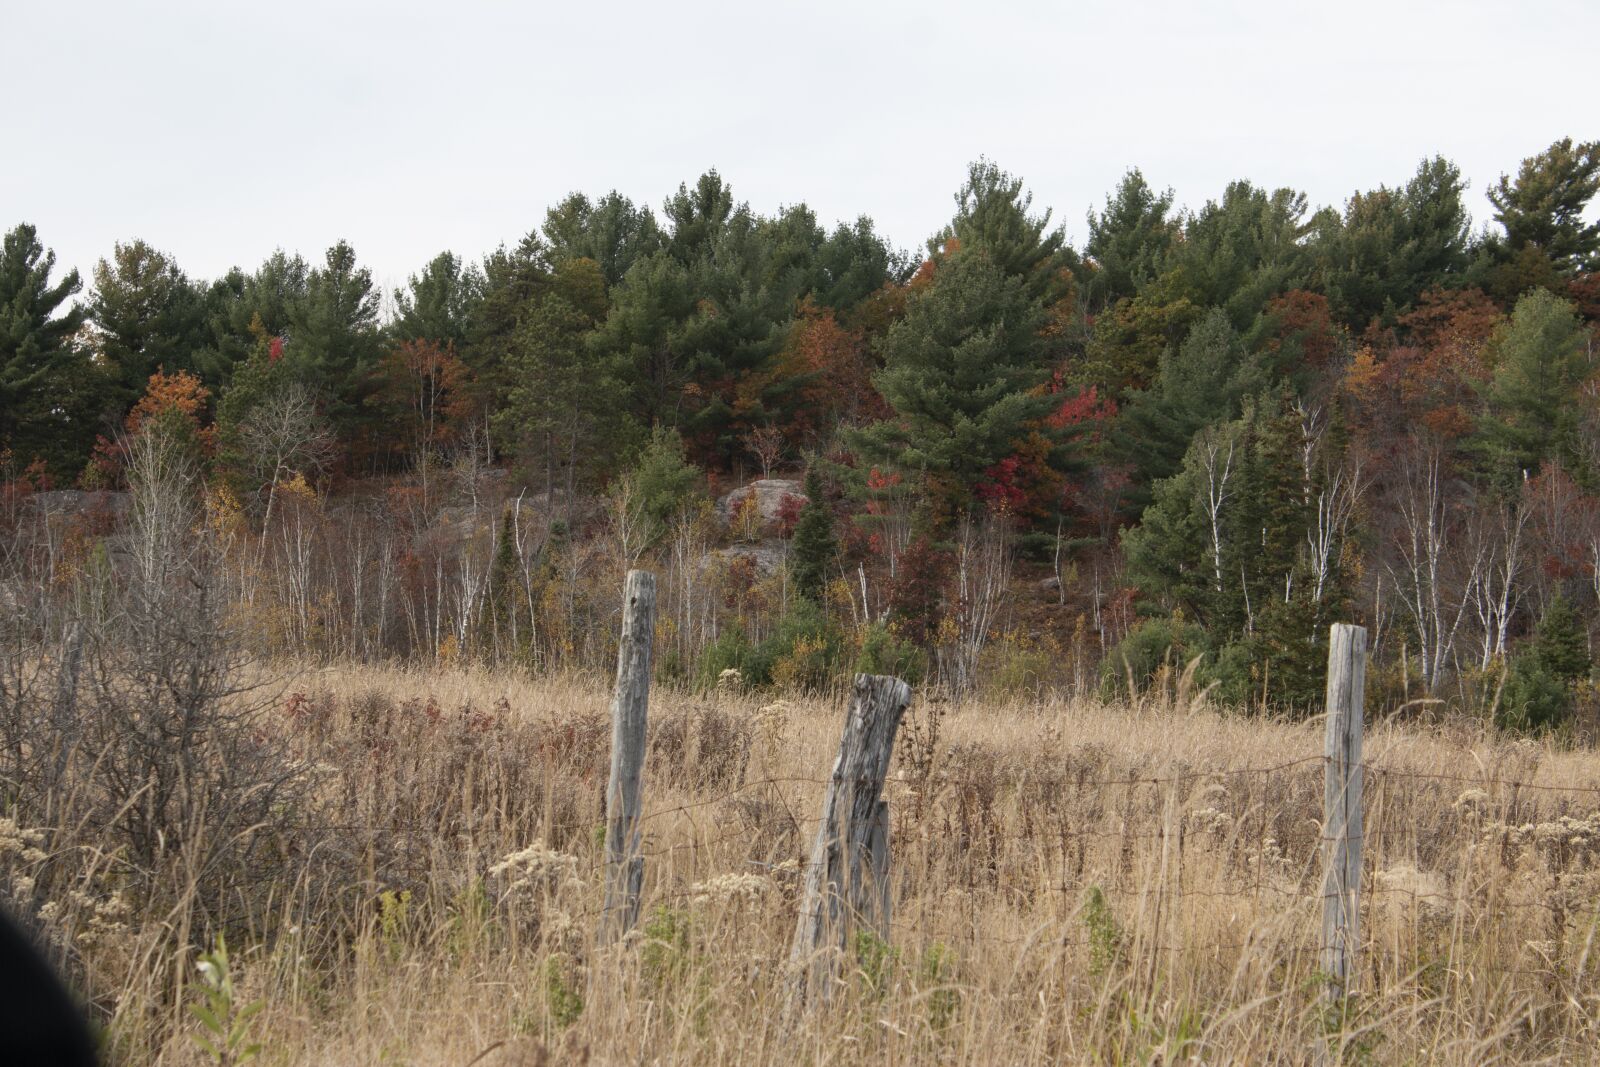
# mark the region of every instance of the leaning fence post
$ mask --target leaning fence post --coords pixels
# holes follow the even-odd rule
[[[1321,939],[1321,969],[1329,977],[1328,996],[1341,997],[1351,990],[1359,938],[1359,891],[1362,866],[1362,751],[1366,629],[1357,625],[1336,624],[1331,628],[1326,695],[1323,923]]]
[[[601,926],[601,940],[615,941],[634,927],[638,917],[643,870],[638,823],[641,810],[641,775],[645,753],[647,712],[656,594],[654,574],[633,569],[626,574],[622,633],[619,649],[616,685],[611,707],[613,723],[610,772],[606,796],[606,861],[604,911]]]
[[[837,953],[847,947],[851,927],[860,920],[874,926],[886,937],[889,919],[888,902],[889,852],[887,803],[880,798],[898,727],[910,698],[910,686],[894,677],[862,675],[855,678],[839,751],[823,801],[821,822],[804,876],[800,908],[790,956],[794,1003],[802,1006],[809,996],[825,997],[834,972]]]

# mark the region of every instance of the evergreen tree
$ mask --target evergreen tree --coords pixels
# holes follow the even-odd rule
[[[1084,250],[1092,262],[1093,271],[1088,271],[1083,291],[1092,308],[1104,308],[1123,298],[1133,298],[1141,288],[1163,273],[1181,229],[1169,216],[1174,195],[1171,189],[1159,194],[1153,191],[1138,168],[1128,170],[1101,212],[1089,212],[1088,220],[1089,237]]]
[[[548,211],[542,229],[552,261],[585,258],[596,262],[608,288],[617,285],[636,261],[658,250],[662,241],[661,231],[649,207],[636,207],[631,200],[613,190],[595,203],[582,193],[573,193]]]
[[[305,301],[310,270],[308,264],[298,255],[291,257],[280,250],[267,259],[255,273],[247,274],[236,266],[211,284],[203,293],[201,315],[201,343],[192,360],[204,378],[224,386],[230,381],[233,370],[248,359],[258,343],[258,333],[282,338],[290,331],[291,321]]]
[[[692,312],[678,327],[674,345],[685,358],[688,380],[696,387],[680,402],[678,421],[701,457],[723,459],[741,450],[740,437],[752,427],[769,422],[781,394],[795,383],[778,380],[768,372],[781,347],[807,280],[805,272],[772,270],[776,249],[742,204],[721,233],[714,238],[707,254],[691,266],[690,279],[696,298]]]
[[[1587,678],[1593,667],[1586,634],[1579,618],[1569,601],[1558,592],[1546,607],[1535,630],[1531,653],[1540,667],[1562,682],[1572,684]]]
[[[38,242],[35,227],[23,223],[6,234],[0,248],[0,448],[9,447],[22,466],[36,457],[45,459],[57,474],[75,474],[82,467],[104,406],[103,376],[90,360],[88,350],[74,341],[85,319],[86,309],[62,305],[82,287],[75,269],[52,283],[55,256]]]
[[[677,426],[698,459],[719,463],[741,450],[740,437],[752,426],[769,423],[780,393],[793,386],[770,373],[811,272],[807,266],[810,243],[820,231],[808,233],[808,212],[792,212],[787,229],[762,222],[743,204],[734,202],[731,190],[713,170],[702,176],[692,190],[685,184],[663,207],[670,234],[663,249],[636,261],[616,288],[599,342],[633,386],[632,406],[639,423]],[[787,248],[774,243],[778,235],[786,238]]]
[[[687,460],[684,444],[679,434],[672,429],[656,427],[626,476],[638,498],[639,512],[645,523],[645,545],[652,544],[666,534],[672,522],[690,503],[702,486],[703,472]]]
[[[1558,726],[1570,715],[1573,703],[1573,686],[1588,676],[1592,666],[1586,635],[1576,614],[1566,599],[1559,594],[1547,605],[1531,639],[1514,655],[1502,690],[1497,719],[1502,727],[1520,729],[1543,729]]]
[[[1180,471],[1154,484],[1152,504],[1144,510],[1139,525],[1122,529],[1121,536],[1127,579],[1162,615],[1178,611],[1205,624],[1213,610],[1224,610],[1223,601],[1234,583],[1227,540],[1217,545],[1218,535],[1232,532],[1229,524],[1214,525],[1207,504],[1215,500],[1217,511],[1224,511],[1238,487],[1227,482],[1234,477],[1233,463],[1243,461],[1236,455],[1242,447],[1243,423],[1235,422],[1207,428],[1193,438]],[[1205,457],[1214,457],[1209,469]]]
[[[482,272],[475,266],[463,264],[452,252],[444,251],[431,260],[421,273],[410,277],[407,286],[394,292],[397,314],[387,333],[396,340],[427,340],[443,346],[450,345],[464,351],[473,334],[474,320],[483,297],[484,280]]]
[[[309,272],[303,302],[289,308],[290,327],[283,357],[300,380],[334,402],[336,409],[348,410],[366,373],[376,364],[380,348],[378,320],[380,298],[368,269],[358,266],[353,248],[342,240],[327,250],[323,267]]]
[[[139,239],[127,244],[116,243],[111,260],[101,259],[94,270],[95,289],[89,305],[90,317],[96,326],[101,353],[115,381],[119,402],[126,409],[142,394],[151,375],[161,368],[172,374],[205,369],[196,358],[203,343],[203,302],[198,290],[170,258]]]
[[[760,239],[767,247],[760,284],[765,287],[774,287],[799,294],[812,293],[817,286],[818,258],[826,239],[826,232],[818,222],[814,211],[804,203],[786,206],[776,218],[760,218],[755,229]]]
[[[503,654],[508,650],[513,660],[525,659],[532,636],[532,621],[528,614],[524,576],[516,542],[516,530],[513,508],[507,507],[503,514],[489,576],[490,616],[495,646]]]
[[[1215,307],[1191,331],[1181,347],[1162,356],[1156,382],[1148,389],[1133,393],[1113,434],[1116,456],[1133,461],[1138,483],[1146,487],[1177,472],[1195,432],[1207,424],[1228,421],[1238,416],[1243,400],[1269,384],[1259,359],[1249,353],[1223,310]]]
[[[241,497],[251,496],[282,472],[276,470],[263,471],[263,457],[256,454],[245,430],[245,423],[275,396],[296,384],[295,375],[281,357],[283,349],[281,339],[269,336],[257,317],[252,334],[254,340],[251,355],[235,367],[228,385],[220,394],[216,415],[217,441],[217,467],[234,492]]]
[[[1539,154],[1523,161],[1515,179],[1503,174],[1487,195],[1495,210],[1495,218],[1506,230],[1499,251],[1500,258],[1508,261],[1529,246],[1538,248],[1561,275],[1600,268],[1600,221],[1585,222],[1585,210],[1600,188],[1600,142],[1575,143],[1564,137]]]
[[[1265,695],[1270,703],[1304,710],[1314,704],[1321,676],[1317,633],[1345,599],[1344,575],[1335,566],[1318,589],[1306,550],[1322,458],[1307,466],[1308,445],[1298,413],[1285,398],[1268,395],[1233,422],[1208,427],[1197,433],[1177,474],[1156,484],[1154,498],[1139,526],[1123,533],[1128,577],[1155,608],[1199,622],[1213,655],[1209,672],[1230,698],[1244,702]]]
[[[542,469],[546,492],[562,487],[571,496],[580,462],[600,463],[623,441],[616,419],[622,389],[603,349],[595,343],[594,330],[605,309],[604,281],[594,260],[565,260],[553,274],[548,290],[530,299],[511,338],[503,366],[506,385],[493,420],[502,443],[512,443],[533,469]]]
[[[1310,516],[1310,495],[1302,459],[1303,434],[1301,421],[1285,397],[1264,398],[1251,425],[1242,469],[1241,491],[1232,517],[1236,528],[1234,539],[1240,554],[1236,567],[1244,576],[1248,596],[1247,625],[1253,626],[1253,614],[1274,600],[1287,600],[1292,593],[1293,581]]]
[[[1025,278],[1001,270],[982,250],[965,247],[941,261],[929,286],[910,298],[905,316],[891,328],[883,343],[885,368],[874,380],[895,416],[853,435],[867,460],[910,474],[924,473],[934,480],[937,492],[951,503],[964,504],[982,473],[1012,452],[1013,444],[1056,405],[1057,400],[1039,388],[1049,376],[1040,332],[1045,320],[1039,299],[1030,295]]]
[[[636,262],[613,292],[611,304],[599,341],[619,368],[624,368],[630,387],[630,410],[641,424],[671,423],[679,406],[679,396],[691,380],[688,354],[684,352],[680,337],[682,325],[695,310],[695,295],[688,269],[662,249]]]
[[[1493,337],[1489,349],[1495,372],[1486,390],[1487,414],[1479,421],[1477,447],[1493,474],[1507,485],[1536,470],[1546,461],[1559,460],[1573,470],[1582,470],[1576,441],[1580,412],[1577,388],[1589,372],[1584,328],[1572,305],[1541,289],[1520,298],[1508,323]]]
[[[716,241],[728,227],[750,223],[750,213],[747,205],[735,203],[731,188],[714,168],[702,175],[692,190],[686,183],[681,183],[678,192],[664,202],[663,211],[669,233],[666,245],[668,253],[680,263],[691,265],[709,256]]]
[[[1241,650],[1248,658],[1251,670],[1223,679],[1230,696],[1245,701],[1265,692],[1268,703],[1305,715],[1312,713],[1322,701],[1325,691],[1326,651],[1320,640],[1328,612],[1313,596],[1309,572],[1302,566],[1296,566],[1288,576],[1289,585],[1287,595],[1270,597],[1256,619],[1253,631]]]
[[[872,219],[862,215],[852,224],[839,224],[817,251],[810,288],[817,304],[844,312],[853,310],[889,283],[903,282],[910,272],[903,254],[895,251],[875,231]]]
[[[929,242],[930,253],[937,255],[954,248],[981,252],[1002,274],[1022,280],[1027,296],[1049,303],[1063,296],[1070,287],[1070,270],[1075,264],[1061,227],[1050,228],[1051,213],[1048,209],[1041,215],[1031,215],[1032,195],[1024,191],[1023,180],[1006,172],[985,158],[969,165],[967,180],[955,196],[957,208],[954,220]]]
[[[1095,318],[1087,347],[1087,359],[1076,377],[1078,382],[1105,386],[1115,395],[1125,395],[1130,390],[1148,388],[1155,380],[1163,354],[1181,344],[1206,311],[1195,303],[1182,271],[1173,267],[1142,288],[1136,296],[1119,300],[1111,309]]]
[[[511,386],[507,362],[519,327],[537,299],[549,291],[553,276],[545,244],[537,233],[529,233],[514,247],[501,246],[484,259],[482,295],[472,322],[469,342],[463,351],[463,358],[472,371],[478,386],[490,400],[488,407],[494,408]]]
[[[1268,192],[1243,179],[1229,184],[1220,203],[1212,200],[1186,221],[1182,239],[1169,258],[1196,306],[1224,308],[1236,329],[1246,330],[1272,297],[1303,284],[1311,269],[1303,241],[1310,228],[1305,220],[1307,202],[1304,194],[1285,187]]]
[[[250,325],[259,318],[261,326],[269,336],[285,336],[304,316],[304,306],[309,298],[313,271],[306,260],[298,254],[291,256],[279,248],[254,273],[246,278],[243,291],[244,306],[234,320],[235,325],[247,336]]]
[[[824,497],[824,488],[817,465],[814,461],[808,468],[804,483],[804,490],[807,500],[801,511],[794,531],[792,545],[792,578],[796,594],[820,604],[826,587],[827,575],[838,554],[838,547],[833,530],[833,515]]]
[[[1365,329],[1374,318],[1389,325],[1425,291],[1457,279],[1470,263],[1470,222],[1462,198],[1464,183],[1456,166],[1439,156],[1420,164],[1416,174],[1401,188],[1357,193],[1348,201],[1342,220],[1332,211],[1320,213],[1313,223],[1313,245],[1324,289],[1341,321],[1353,329]]]

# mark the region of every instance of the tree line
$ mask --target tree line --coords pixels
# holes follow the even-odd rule
[[[474,263],[443,251],[386,300],[344,241],[315,263],[285,252],[203,283],[143,239],[116,245],[89,282],[60,271],[32,225],[14,227],[0,250],[0,428],[9,494],[122,485],[131,440],[155,428],[188,453],[253,543],[258,568],[286,558],[304,502],[370,501],[410,518],[394,572],[423,585],[441,514],[492,495],[483,560],[450,564],[466,592],[409,592],[433,623],[410,625],[406,648],[436,654],[449,630],[458,649],[479,634],[576,632],[580,545],[611,544],[624,560],[681,555],[680,668],[768,675],[797,654],[912,660],[954,685],[1091,658],[1094,685],[1142,687],[1189,662],[1233,702],[1305,709],[1318,700],[1319,635],[1334,618],[1367,622],[1396,703],[1433,699],[1451,685],[1508,722],[1561,723],[1588,705],[1588,633],[1600,601],[1600,416],[1594,390],[1594,323],[1600,315],[1600,225],[1585,218],[1600,183],[1600,144],[1559,140],[1486,189],[1492,222],[1474,230],[1459,168],[1434,156],[1405,179],[1314,210],[1303,193],[1237,181],[1193,211],[1131,169],[1087,221],[1087,241],[1075,249],[1020,179],[984,159],[970,166],[949,219],[916,254],[894,248],[866,217],[828,229],[804,203],[762,216],[713,170],[651,208],[616,194],[567,196],[529,234]],[[777,598],[762,622],[750,613],[759,575],[697,579],[688,564],[730,536],[693,525],[704,497],[761,473],[806,470],[806,490],[782,525]],[[1025,575],[1042,578],[1048,597],[1018,595]]]

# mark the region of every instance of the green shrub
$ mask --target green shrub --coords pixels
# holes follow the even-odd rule
[[[754,649],[741,626],[734,625],[723,630],[714,641],[703,649],[700,655],[697,673],[697,681],[699,689],[708,690],[717,686],[724,672],[730,669],[737,670],[746,684],[756,684],[751,677]]]
[[[1108,697],[1127,694],[1130,677],[1135,688],[1148,685],[1162,665],[1180,669],[1195,656],[1207,651],[1204,632],[1198,626],[1176,617],[1160,617],[1146,620],[1133,629],[1114,647],[1101,663],[1102,687]]]
[[[640,454],[632,471],[635,486],[643,501],[643,510],[651,522],[662,530],[684,508],[699,490],[702,480],[702,472],[686,459],[683,442],[675,430],[657,427],[652,432],[649,442]]]
[[[1576,616],[1563,596],[1557,595],[1546,608],[1532,636],[1513,657],[1496,712],[1496,721],[1503,729],[1544,730],[1564,725],[1572,716],[1575,684],[1586,678],[1592,667],[1586,637]]]
[[[758,649],[752,667],[763,675],[762,684],[774,684],[783,689],[807,692],[823,691],[839,679],[844,667],[844,641],[838,628],[829,621],[820,607],[809,599],[792,600],[789,610],[779,622],[774,632]]]
[[[658,988],[663,988],[682,978],[690,963],[691,923],[687,912],[663,905],[656,908],[642,927],[643,941],[640,952],[640,963],[645,979]]]
[[[780,619],[772,634],[758,644],[752,644],[741,628],[729,628],[701,653],[697,680],[702,688],[716,687],[725,669],[737,669],[744,685],[757,688],[772,686],[801,691],[819,691],[840,680],[846,662],[844,637],[815,603],[802,599],[793,601],[789,611]]]
[[[1496,713],[1496,724],[1505,729],[1532,731],[1548,729],[1561,725],[1569,717],[1573,704],[1571,687],[1527,654],[1516,658],[1511,665]]]
[[[1001,634],[986,647],[983,658],[983,683],[988,690],[1003,694],[1017,694],[1036,693],[1050,683],[1064,657],[1052,638],[1013,628]]]
[[[888,626],[881,623],[871,623],[861,631],[860,646],[855,665],[855,673],[891,675],[913,685],[919,684],[925,675],[926,655],[911,643],[901,638]]]
[[[954,981],[955,955],[948,945],[935,941],[924,950],[918,967],[917,982],[925,994],[930,1028],[937,1033],[944,1031],[954,1020],[961,1003],[961,993],[950,984]]]
[[[552,956],[546,959],[545,978],[546,1004],[551,1021],[557,1029],[565,1029],[577,1021],[582,1014],[585,1004],[578,981],[571,972],[573,968],[569,958]]]
[[[864,986],[867,996],[875,1000],[881,1000],[887,991],[894,967],[898,960],[898,952],[874,930],[860,929],[855,932],[854,945],[858,976]]]

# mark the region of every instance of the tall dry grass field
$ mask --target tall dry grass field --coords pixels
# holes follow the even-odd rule
[[[797,885],[842,724],[843,700],[653,693],[646,772],[644,922],[625,945],[597,948],[609,720],[603,681],[345,668],[286,673],[262,728],[281,732],[309,766],[310,786],[295,806],[252,830],[264,843],[252,873],[189,903],[198,926],[228,927],[235,1005],[264,1004],[246,1027],[265,1064],[837,1064],[842,1063],[1295,1064],[1315,1061],[1406,1064],[1591,1063],[1600,1055],[1600,755],[1489,737],[1465,727],[1374,726],[1370,730],[1363,947],[1354,997],[1331,1007],[1319,975],[1321,723],[1279,724],[1170,701],[1129,707],[1054,700],[948,707],[913,701],[891,771],[894,915],[891,938],[857,937],[829,1002],[798,1016],[787,1012],[786,960],[795,922]],[[173,951],[172,910],[130,906],[89,870],[68,939],[88,938],[81,980],[110,1020],[111,1049],[129,1062],[198,1063],[194,947]]]

